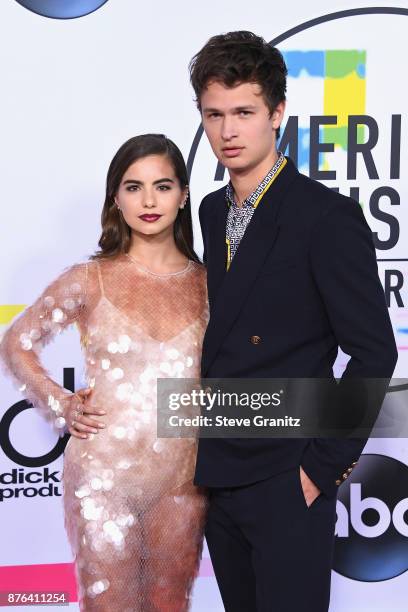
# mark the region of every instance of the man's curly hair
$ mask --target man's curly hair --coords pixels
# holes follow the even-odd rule
[[[201,111],[200,99],[203,91],[211,80],[223,83],[226,87],[232,87],[247,82],[259,84],[266,104],[271,114],[279,103],[285,100],[287,68],[282,55],[278,49],[270,45],[261,37],[249,31],[234,31],[212,37],[192,59],[189,65],[190,78],[196,97],[197,108]],[[279,138],[279,128],[276,132],[276,137]]]

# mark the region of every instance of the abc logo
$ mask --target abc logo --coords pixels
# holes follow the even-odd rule
[[[365,454],[361,456],[358,467],[340,488],[337,505],[336,542],[333,568],[342,575],[352,579],[366,582],[387,580],[395,577],[408,570],[408,467],[399,461],[386,456]]]
[[[95,11],[107,2],[107,0],[47,0],[47,3],[43,0],[15,0],[22,6],[33,12],[43,16],[58,19],[69,19],[81,17]]]

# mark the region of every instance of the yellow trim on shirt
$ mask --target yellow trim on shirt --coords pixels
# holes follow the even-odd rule
[[[254,208],[256,208],[269,188],[286,164],[288,159],[284,158],[284,160],[274,175],[269,183],[265,188],[264,190],[259,196],[253,205]]]
[[[227,253],[227,257],[226,268],[228,272],[231,262],[231,256],[230,241],[227,237],[226,239]]]
[[[269,183],[262,192],[257,199],[253,205],[253,208],[257,208],[257,207],[265,194],[271,185],[284,167],[287,163],[287,159],[285,157],[284,160],[274,175]],[[226,268],[227,272],[229,270],[231,263],[231,253],[230,242],[228,238],[226,238],[227,253]]]

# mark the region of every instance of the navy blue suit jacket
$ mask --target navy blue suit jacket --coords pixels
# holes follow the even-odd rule
[[[339,347],[351,357],[342,377],[391,377],[396,363],[397,351],[383,291],[379,280],[372,235],[359,203],[335,192],[299,173],[289,158],[287,163],[265,194],[255,212],[227,273],[225,237],[227,210],[224,187],[206,196],[201,203],[199,213],[204,245],[204,257],[207,268],[210,321],[204,338],[201,374],[207,378],[277,378],[281,377],[330,378]],[[332,496],[336,493],[338,481],[359,457],[366,441],[361,439],[203,439],[199,441],[195,483],[208,486],[237,486],[254,482],[300,465],[326,496]],[[250,341],[253,335],[261,337],[258,345]]]

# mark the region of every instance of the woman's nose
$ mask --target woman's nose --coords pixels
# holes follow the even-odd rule
[[[146,196],[144,200],[143,206],[147,208],[152,208],[156,206],[155,198],[152,196],[148,194],[146,194]]]

